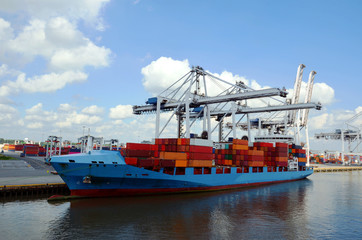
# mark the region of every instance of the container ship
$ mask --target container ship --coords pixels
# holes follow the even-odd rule
[[[102,197],[209,191],[232,189],[236,188],[304,179],[313,173],[313,169],[307,165],[308,151],[292,142],[296,138],[285,135],[289,127],[303,127],[305,120],[296,125],[296,111],[313,108],[320,109],[320,104],[311,103],[310,98],[303,103],[298,103],[297,97],[287,103],[275,106],[255,107],[246,106],[241,101],[277,96],[283,98],[288,94],[285,90],[275,88],[256,90],[251,89],[241,82],[230,86],[228,90],[213,96],[207,95],[206,78],[208,77],[226,84],[223,80],[216,77],[199,67],[193,67],[191,71],[178,81],[179,87],[174,84],[158,96],[147,100],[146,105],[133,107],[133,114],[156,113],[155,137],[152,143],[127,143],[125,148],[118,151],[94,150],[85,148],[83,153],[72,155],[55,156],[51,159],[50,163],[68,186],[71,192],[71,197]],[[273,129],[273,133],[263,137],[255,137],[259,141],[251,142],[250,130],[253,126],[248,114],[285,111],[285,120],[278,122],[274,121],[272,126],[268,124],[268,129]],[[165,127],[160,129],[160,116],[161,112],[170,112],[171,118],[175,115],[178,122],[177,138],[161,138],[160,136]],[[246,116],[248,136],[237,138],[236,133],[239,121],[236,120],[236,115]],[[226,140],[222,130],[223,122],[228,117],[232,119],[231,130],[233,135]],[[200,138],[190,133],[192,124],[198,120],[203,121],[203,130]],[[211,118],[219,123],[219,141],[212,141]],[[301,84],[301,75],[304,65],[300,65],[297,74],[296,85]],[[266,123],[259,119],[256,125],[259,129]],[[52,199],[59,198],[55,195]]]
[[[301,149],[297,146],[284,143],[275,143],[275,147],[270,143],[256,142],[253,147],[248,147],[248,141],[235,139],[230,143],[220,143],[216,149],[210,146],[210,141],[201,139],[183,139],[157,139],[155,144],[128,143],[123,152],[99,150],[81,154],[57,156],[52,159],[51,163],[60,176],[68,186],[71,192],[71,196],[78,197],[98,197],[121,196],[168,193],[192,192],[230,189],[272,183],[292,181],[305,178],[313,173],[313,169],[306,166],[305,150]],[[300,154],[297,162],[288,160],[290,155],[298,150]]]

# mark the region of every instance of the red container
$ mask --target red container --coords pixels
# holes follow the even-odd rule
[[[153,167],[154,165],[154,159],[150,158],[146,159],[138,159],[138,161],[137,166],[140,167]]]
[[[15,145],[15,151],[23,151],[24,145]]]
[[[125,160],[126,164],[134,166],[137,166],[138,160],[137,158],[133,157],[125,157]]]
[[[281,161],[283,162],[278,161],[274,162],[276,163],[276,166],[285,167],[289,166],[288,165],[288,162],[286,161]]]
[[[175,160],[161,159],[158,161],[160,162],[160,166],[163,167],[175,167]]]
[[[154,151],[148,150],[140,150],[130,149],[126,149],[126,156],[129,157],[145,157],[145,158],[149,157],[153,157],[155,155]]]
[[[189,148],[189,151],[193,153],[207,153],[212,154],[213,150],[213,148],[212,147],[202,146],[191,145]]]
[[[213,154],[207,153],[194,153],[190,152],[189,154],[188,152],[188,159],[195,160],[212,160],[213,158]]]
[[[277,147],[281,147],[288,148],[288,144],[286,143],[276,142],[275,146]]]
[[[154,150],[154,146],[153,144],[149,144],[133,143],[127,143],[126,146],[127,149],[138,150]]]

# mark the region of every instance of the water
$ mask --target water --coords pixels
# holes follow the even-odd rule
[[[362,171],[338,173],[317,173],[302,181],[271,185],[234,191],[229,191],[193,194],[185,194],[145,197],[93,199],[76,200],[57,203],[49,203],[44,199],[23,201],[3,202],[0,208],[0,239],[362,239]]]

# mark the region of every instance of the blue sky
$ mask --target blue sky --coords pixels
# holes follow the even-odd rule
[[[171,69],[182,61],[187,61],[187,66],[199,65],[215,74],[229,73],[256,82],[261,86],[293,88],[297,67],[302,63],[306,65],[303,79],[306,83],[309,71],[316,70],[315,83],[319,85],[313,95],[315,99],[321,100],[324,107],[322,111],[311,111],[310,132],[329,131],[343,127],[343,123],[362,109],[361,85],[362,47],[362,3],[358,1],[149,1],[142,0],[137,1],[58,1],[32,0],[24,1],[16,0],[1,4],[0,9],[0,92],[0,108],[4,114],[0,119],[0,137],[11,138],[42,140],[47,136],[54,134],[75,140],[82,132],[82,126],[90,127],[93,135],[120,139],[125,142],[153,138],[153,120],[134,117],[129,113],[130,105],[141,105],[154,94],[143,85],[147,82],[157,88],[157,82],[154,77],[170,77],[163,72],[160,59],[167,58],[167,68]],[[142,69],[150,66],[153,61],[155,65],[153,76],[143,74]],[[139,129],[133,134],[128,134],[131,128]],[[177,78],[168,80],[171,84]],[[18,80],[23,73],[23,81]]]

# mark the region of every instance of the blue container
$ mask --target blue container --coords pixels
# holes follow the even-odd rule
[[[202,111],[203,109],[203,107],[197,107],[193,109],[192,112],[197,112],[198,113]]]
[[[155,105],[157,104],[157,97],[151,97],[153,98],[149,98],[146,102],[146,104],[150,104]]]

